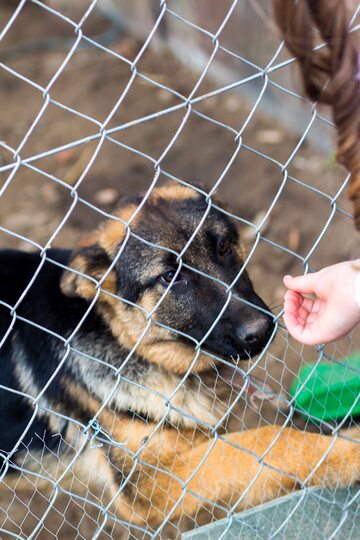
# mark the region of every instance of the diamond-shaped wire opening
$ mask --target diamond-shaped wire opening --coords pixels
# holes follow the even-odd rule
[[[350,228],[349,206],[344,196],[345,174],[320,158],[307,142],[326,130],[334,131],[325,113],[301,98],[299,88],[293,84],[293,67],[270,36],[268,7],[257,3],[245,11],[239,1],[215,6],[212,19],[187,2],[178,6],[162,2],[152,11],[144,11],[146,34],[142,41],[125,31],[121,17],[110,13],[103,2],[55,3],[21,2],[13,14],[7,6],[5,19],[10,21],[1,54],[8,106],[1,145],[2,209],[1,245],[39,252],[39,263],[57,266],[48,247],[75,245],[84,232],[108,217],[122,196],[145,190],[145,200],[167,178],[181,185],[200,182],[203,187],[195,187],[209,204],[180,257],[181,265],[200,232],[207,226],[207,214],[217,203],[217,196],[233,204],[222,212],[241,227],[247,254],[245,265],[277,318],[281,315],[283,288],[280,274],[317,268],[329,260],[327,245],[341,243]],[[294,343],[281,326],[276,339],[261,357],[245,362],[236,376],[243,378],[240,395],[223,379],[220,371],[210,381],[188,371],[170,387],[141,384],[145,404],[157,399],[161,418],[154,424],[148,416],[131,410],[129,418],[123,418],[112,398],[125,382],[131,390],[139,386],[122,367],[101,385],[102,397],[91,414],[100,417],[86,425],[49,409],[40,396],[39,409],[70,425],[71,433],[60,439],[64,454],[53,450],[44,437],[40,454],[22,442],[14,456],[23,458],[19,472],[3,476],[0,498],[3,515],[2,532],[6,536],[46,538],[143,538],[176,536],[180,531],[226,515],[232,521],[236,508],[247,509],[244,493],[234,488],[229,500],[220,497],[211,507],[205,488],[215,471],[205,473],[206,481],[193,492],[192,476],[207,468],[218,445],[225,445],[216,464],[224,468],[234,431],[276,424],[318,430],[311,418],[300,416],[287,392],[302,367],[339,362],[348,371],[345,359],[358,347],[357,331],[339,343],[319,350]],[[200,422],[197,433],[206,438],[211,428],[211,445],[195,468],[181,454],[173,457],[187,467],[182,478],[177,477],[168,462],[162,464],[152,446],[153,438],[161,448],[170,426],[177,427],[177,421],[198,419],[196,403],[212,393],[211,413],[220,407],[223,414],[223,428]],[[110,368],[107,357],[77,350],[77,330],[73,336],[57,336],[64,343],[63,366],[75,359],[86,370]],[[34,322],[21,316],[21,299],[14,305],[1,305],[8,313],[3,347],[12,339],[12,325],[21,322],[35,329]],[[169,497],[167,486],[176,484],[180,488],[162,511],[154,489],[144,493],[143,485],[151,482],[155,471],[162,476],[161,496]],[[287,475],[283,462],[274,466],[267,460],[273,442],[255,452],[255,465],[272,474]],[[140,423],[147,434],[136,449],[118,435]],[[265,382],[257,399],[248,398],[249,373]],[[276,511],[267,523],[272,535],[288,527],[292,513],[276,526]],[[108,485],[100,462],[107,463],[119,482],[112,493]],[[292,136],[280,123],[282,110],[292,117],[298,134]],[[265,37],[256,48],[251,23],[255,15]],[[188,496],[200,501],[195,514],[184,509],[176,513]],[[142,496],[149,506],[145,521],[135,506]],[[169,42],[186,67],[169,52],[161,53],[160,43]],[[151,324],[134,348],[135,352],[153,326],[159,326],[156,307]],[[349,237],[349,246],[341,247],[341,253],[356,252],[356,242]],[[112,454],[120,446],[127,458],[117,463]],[[232,463],[234,476],[245,474],[236,459]],[[295,459],[300,464],[305,449],[300,442]],[[120,494],[132,493],[133,503],[121,502]],[[199,345],[196,339],[192,367],[197,366]],[[245,489],[246,494],[257,479],[250,474]],[[153,265],[162,243],[152,246]],[[335,426],[325,422],[320,429],[332,433]],[[197,445],[196,433],[188,439],[191,449]],[[49,455],[57,467],[54,475],[48,464]],[[160,511],[163,517],[154,526],[153,515]],[[324,467],[326,452],[319,453],[319,464]],[[219,320],[221,311],[210,324],[209,333]],[[182,437],[179,430],[172,445],[179,445]],[[314,222],[305,220],[305,212],[316,216]],[[125,301],[115,293],[113,300],[120,305]],[[328,534],[335,534],[341,525],[334,524]],[[352,437],[345,420],[339,425]],[[236,443],[239,453],[253,454]],[[128,215],[130,240],[135,238]],[[124,6],[131,20],[133,6]],[[206,265],[190,271],[204,273]],[[25,24],[25,19],[33,18],[35,25]],[[211,274],[208,283],[219,286]],[[46,323],[40,331],[52,332]],[[307,483],[317,473],[314,466]],[[258,502],[267,502],[265,492]]]

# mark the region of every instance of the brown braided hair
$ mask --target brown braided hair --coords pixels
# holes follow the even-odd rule
[[[337,129],[338,145],[337,160],[351,172],[349,187],[349,197],[353,201],[355,226],[360,231],[360,122],[359,37],[356,32],[349,32],[350,17],[345,0],[273,0],[274,15],[288,49],[298,59],[305,91],[309,99],[331,106],[333,119]],[[318,43],[314,29],[318,30],[320,39],[326,42],[326,46],[314,52],[314,48]]]

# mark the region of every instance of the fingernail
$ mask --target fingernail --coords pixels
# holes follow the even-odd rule
[[[292,279],[293,276],[291,275],[286,275],[285,274],[284,279],[290,279],[288,278]]]

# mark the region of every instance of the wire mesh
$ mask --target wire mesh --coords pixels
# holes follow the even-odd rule
[[[280,273],[288,269],[308,271],[355,249],[350,210],[343,195],[349,177],[328,160],[324,170],[323,161],[305,145],[315,123],[333,132],[332,120],[276,76],[289,70],[294,60],[283,57],[283,44],[277,44],[262,68],[242,51],[229,49],[223,36],[234,17],[241,15],[239,1],[230,2],[212,30],[184,17],[178,2],[159,1],[149,34],[140,42],[132,42],[121,25],[97,33],[98,9],[105,10],[103,1],[78,4],[22,0],[16,7],[11,1],[3,10],[1,66],[5,90],[16,131],[9,130],[7,122],[0,142],[3,208],[2,244],[39,254],[34,272],[13,305],[0,299],[10,321],[2,331],[3,363],[9,343],[18,343],[15,359],[16,386],[0,385],[4,397],[31,404],[31,414],[11,451],[1,450],[1,538],[177,538],[182,531],[223,516],[230,520],[219,538],[225,538],[237,511],[248,507],[262,477],[287,478],[289,493],[301,486],[307,495],[340,439],[356,441],[354,414],[359,395],[341,421],[316,423],[298,414],[295,401],[302,388],[291,398],[288,392],[302,365],[336,364],[345,371],[353,369],[346,359],[358,349],[356,331],[339,344],[314,348],[299,346],[290,339],[282,323],[282,305],[272,306],[275,326],[266,348],[255,358],[235,364],[235,373],[243,381],[237,391],[228,384],[226,396],[218,394],[221,376],[214,366],[211,382],[195,370],[204,357],[216,365],[234,363],[208,351],[205,343],[232,302],[247,303],[234,290],[247,269],[264,297],[281,299]],[[23,314],[21,308],[43,271],[50,265],[93,282],[95,293],[72,331],[61,334]],[[147,239],[135,226],[163,180],[189,188],[205,200],[204,212],[179,250]],[[132,239],[176,258],[177,268],[158,300],[149,308],[107,290],[106,282]],[[158,313],[184,270],[225,291],[226,299],[206,332],[198,339],[158,320]],[[214,209],[241,227],[247,255],[230,283],[188,263],[186,256]],[[79,338],[103,293],[144,318],[142,329],[124,357],[115,360],[107,350],[91,343],[86,349]],[[123,240],[106,272],[95,278],[52,257],[51,247],[79,239],[81,229],[92,231],[101,218],[123,225]],[[192,341],[193,354],[184,371],[162,380],[164,369],[158,367],[155,384],[146,385],[147,378],[133,375],[131,367],[153,327]],[[159,53],[151,47],[168,19],[206,40],[207,54],[199,71],[184,70],[170,53]],[[281,128],[256,115],[270,88],[285,100],[301,102],[307,121],[301,136],[275,142]],[[59,361],[45,383],[23,356],[18,333],[19,323],[50,338]],[[111,165],[106,174],[117,177],[126,158],[135,172],[126,189],[132,193],[145,188],[145,194],[126,220],[110,213],[115,190],[102,189],[102,168],[110,156]],[[77,364],[76,378],[87,391],[81,399],[88,408],[88,423],[75,411],[71,415],[60,398],[55,406],[48,393],[69,364]],[[300,438],[296,453],[286,443],[287,428],[328,433],[327,446],[317,448],[311,472],[290,474],[285,464],[287,451],[300,461],[310,450]],[[243,479],[241,489],[235,485],[227,498],[209,495],[209,489],[193,489],[200,474],[211,483],[215,455],[221,471],[229,458],[232,476]],[[251,74],[219,87],[210,75],[214,62],[219,66],[225,57],[250,68]],[[94,92],[103,107],[92,114],[93,104],[83,92],[80,55],[87,55],[86,68],[98,73],[103,85]],[[341,502],[342,522],[332,530],[320,531],[314,518],[313,537],[338,538],[344,521],[357,519],[349,510],[359,493]],[[140,395],[149,408],[154,403],[159,415],[154,419],[144,410],[122,410],[120,395]],[[173,460],[182,462],[186,474],[178,476],[176,466],[160,459],[153,448],[169,444],[169,431],[175,434]],[[210,442],[199,459],[191,461],[192,452],[176,455],[181,437],[189,437],[187,447],[196,453],[198,438]],[[268,538],[279,537],[301,502],[302,496],[279,525],[269,522]],[[218,163],[200,188],[196,181],[212,151]],[[254,434],[253,449],[230,435],[248,428]],[[41,39],[32,47],[17,44],[22,31],[33,39],[40,27]],[[257,505],[285,492],[280,479],[273,495],[260,490]],[[32,431],[37,419],[49,419],[52,435]],[[280,426],[264,448],[260,426]],[[210,398],[210,409],[205,420],[196,414],[204,395]],[[241,101],[241,89],[255,84],[251,106]],[[286,436],[281,462],[272,462],[273,448]],[[236,210],[228,210],[216,198],[223,197],[242,201]],[[350,31],[359,31],[359,4],[355,5]],[[243,181],[251,160],[259,180]],[[54,52],[44,72],[38,63],[50,50]],[[28,213],[22,226],[13,216],[15,210]],[[65,36],[53,40],[51,33],[59,24]],[[299,205],[302,222],[293,222],[291,214]],[[41,218],[40,206],[50,206],[53,213]],[[184,142],[194,128],[198,141]],[[106,85],[113,90],[112,100],[104,97]],[[190,438],[183,425],[197,426]],[[140,422],[143,437],[133,445]],[[164,77],[161,62],[169,66],[170,75]],[[270,259],[274,262],[265,271],[258,269]],[[117,450],[123,456],[120,464],[113,457]],[[59,130],[56,137],[47,129],[50,125]],[[330,486],[343,485],[340,475]],[[254,527],[253,538],[263,538]],[[123,75],[110,76],[118,67]],[[265,190],[266,175],[273,178]],[[91,373],[99,374],[100,379],[91,380]],[[191,153],[202,155],[198,163]],[[276,289],[272,297],[268,291],[269,286]],[[268,272],[277,276],[268,282]],[[218,139],[224,140],[217,152]],[[212,414],[217,406],[221,414]]]

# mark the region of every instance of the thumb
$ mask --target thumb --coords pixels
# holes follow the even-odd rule
[[[290,290],[301,293],[310,294],[314,293],[315,282],[317,278],[317,272],[309,274],[295,277],[288,275],[286,275],[283,279],[285,286]]]

